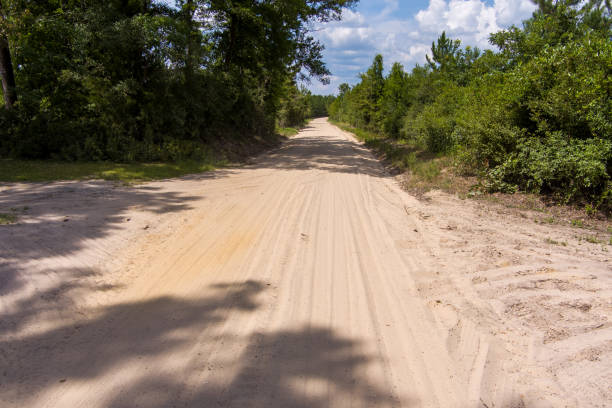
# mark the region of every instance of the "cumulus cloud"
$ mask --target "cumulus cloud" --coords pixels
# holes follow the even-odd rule
[[[447,2],[444,0],[430,0],[429,8],[418,12],[415,17],[421,29],[431,32],[438,32],[444,30],[446,27],[446,20],[448,16],[448,12],[449,8]]]
[[[396,11],[399,9],[399,0],[384,0],[384,6],[381,12],[381,15],[387,16]]]
[[[531,0],[495,0],[495,10],[498,23],[503,26],[508,26],[516,23],[530,16],[535,9],[535,7]]]
[[[316,36],[326,46],[325,59],[334,76],[329,86],[323,86],[313,83],[310,87],[313,92],[334,93],[341,82],[357,83],[358,73],[366,71],[376,53],[381,53],[385,59],[385,65],[388,69],[393,62],[400,62],[408,69],[418,63],[423,63],[433,41],[445,30],[450,37],[460,39],[464,45],[477,46],[481,48],[489,48],[488,38],[490,34],[513,24],[519,24],[531,15],[535,7],[530,0],[496,0],[492,3],[484,0],[429,0],[427,7],[413,12],[411,16],[402,15],[403,8],[410,7],[397,0],[362,0],[363,9],[345,10],[342,21],[329,23],[316,27]],[[370,3],[371,9],[364,9]]]
[[[415,18],[419,25],[420,29],[426,32],[437,32],[446,31],[450,34],[460,38],[463,42],[482,47],[487,47],[489,35],[507,26],[520,23],[523,19],[528,18],[535,9],[535,5],[529,0],[496,0],[491,6],[481,0],[430,0],[428,8],[420,11],[416,14]]]

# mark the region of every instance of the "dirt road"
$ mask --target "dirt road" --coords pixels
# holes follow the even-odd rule
[[[127,188],[97,182],[59,183],[33,186],[7,185],[0,193],[1,206],[28,206],[20,224],[0,229],[0,314],[0,405],[4,407],[376,407],[508,407],[581,406],[578,393],[590,392],[586,406],[604,406],[611,393],[610,258],[596,246],[572,253],[573,246],[541,250],[525,256],[510,253],[519,239],[524,245],[515,252],[544,247],[540,239],[536,245],[515,231],[512,237],[480,234],[478,206],[447,197],[445,208],[422,203],[403,192],[368,151],[349,136],[321,119],[314,122],[282,147],[244,167],[194,177]],[[512,316],[510,304],[528,307],[538,304],[517,301],[516,281],[506,282],[503,273],[523,272],[552,276],[545,294],[549,299],[562,292],[574,300],[584,273],[591,291],[567,308],[581,314],[580,332],[563,335],[558,340],[572,339],[593,322],[588,342],[581,338],[579,350],[596,350],[590,365],[563,355],[563,370],[583,369],[595,377],[592,384],[551,369],[546,361],[556,356],[540,335],[546,329],[530,327],[524,316]],[[497,285],[479,288],[487,279],[482,270],[493,270]],[[470,240],[479,235],[481,246]],[[502,235],[517,229],[509,225]]]

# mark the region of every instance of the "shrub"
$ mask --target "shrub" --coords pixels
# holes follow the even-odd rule
[[[425,145],[430,152],[436,153],[445,152],[451,149],[454,143],[452,135],[455,124],[454,119],[450,116],[441,114],[435,105],[430,105],[420,114],[416,121],[416,126]]]
[[[523,96],[521,102],[536,130],[542,132],[562,131],[573,138],[587,139],[594,137],[612,139],[612,100],[610,93],[612,82],[609,71],[612,64],[612,44],[609,39],[589,32],[584,38],[553,47],[545,47],[538,55],[527,63],[520,66],[511,73],[509,87],[518,89]]]
[[[437,86],[443,87],[443,91],[439,94],[433,103],[425,106],[415,119],[412,131],[416,133],[418,138],[427,148],[430,152],[435,153],[447,152],[453,148],[455,144],[455,139],[453,134],[456,123],[455,116],[457,109],[464,104],[464,89],[451,82],[443,81],[438,81]],[[408,127],[405,131],[410,131]]]
[[[588,200],[595,199],[598,205],[609,206],[610,192],[612,187],[607,169],[612,163],[612,142],[601,139],[578,140],[570,138],[560,132],[555,132],[548,135],[545,139],[527,138],[520,141],[516,152],[509,154],[505,161],[488,172],[488,178],[493,188],[510,184],[515,185],[527,191],[538,193],[551,193],[567,202],[573,200]]]

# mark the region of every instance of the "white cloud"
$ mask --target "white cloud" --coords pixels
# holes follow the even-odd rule
[[[359,11],[345,10],[342,21],[329,23],[317,26],[317,37],[326,47],[325,58],[329,68],[336,75],[329,86],[311,85],[310,89],[316,92],[330,93],[335,91],[341,82],[357,83],[358,73],[366,70],[377,53],[383,54],[387,69],[394,62],[401,62],[408,70],[417,63],[423,64],[432,44],[443,30],[452,38],[460,39],[463,45],[477,46],[481,48],[490,48],[488,38],[490,34],[513,24],[519,24],[531,15],[535,7],[530,0],[495,0],[492,5],[484,0],[430,0],[427,8],[419,11],[410,18],[399,18],[394,16],[402,3],[397,0],[383,0],[384,5],[373,15],[365,15]]]
[[[347,82],[345,78],[338,76],[333,75],[329,77],[330,81],[329,85],[324,85],[317,81],[313,81],[307,88],[312,92],[310,93],[322,95],[329,94],[335,92],[338,88],[341,83]]]
[[[487,48],[489,35],[511,24],[518,24],[522,20],[529,17],[536,6],[529,0],[496,0],[492,6],[487,5],[483,0],[430,0],[428,8],[417,13],[415,17],[421,29],[426,32],[437,32],[446,31],[452,36],[459,37],[464,43]]]
[[[445,14],[446,19],[446,23],[452,31],[457,32],[464,30],[470,30],[480,25],[480,20],[481,14],[485,6],[478,0],[471,0],[463,1],[452,0],[448,6],[448,10]]]
[[[387,16],[393,12],[399,9],[399,0],[384,0],[385,6],[382,10],[381,13],[382,16]]]
[[[494,8],[496,13],[497,20],[500,25],[504,26],[516,24],[522,20],[527,18],[532,14],[535,9],[535,6],[531,0],[495,0]]]
[[[446,17],[448,14],[448,5],[445,0],[431,0],[428,8],[420,11],[416,14],[415,18],[422,30],[430,32],[438,32],[444,30],[446,27]]]

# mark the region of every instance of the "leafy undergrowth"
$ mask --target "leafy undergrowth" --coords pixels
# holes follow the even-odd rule
[[[30,160],[0,159],[0,182],[41,182],[67,180],[97,179],[119,181],[127,183],[133,183],[173,178],[210,171],[219,168],[242,162],[267,150],[278,145],[281,139],[291,132],[282,128],[277,134],[266,137],[255,137],[251,139],[228,138],[217,141],[217,145],[210,146],[212,153],[199,160],[185,160],[170,162],[144,163],[140,162],[120,163],[102,161],[98,162],[75,162],[44,160]]]

